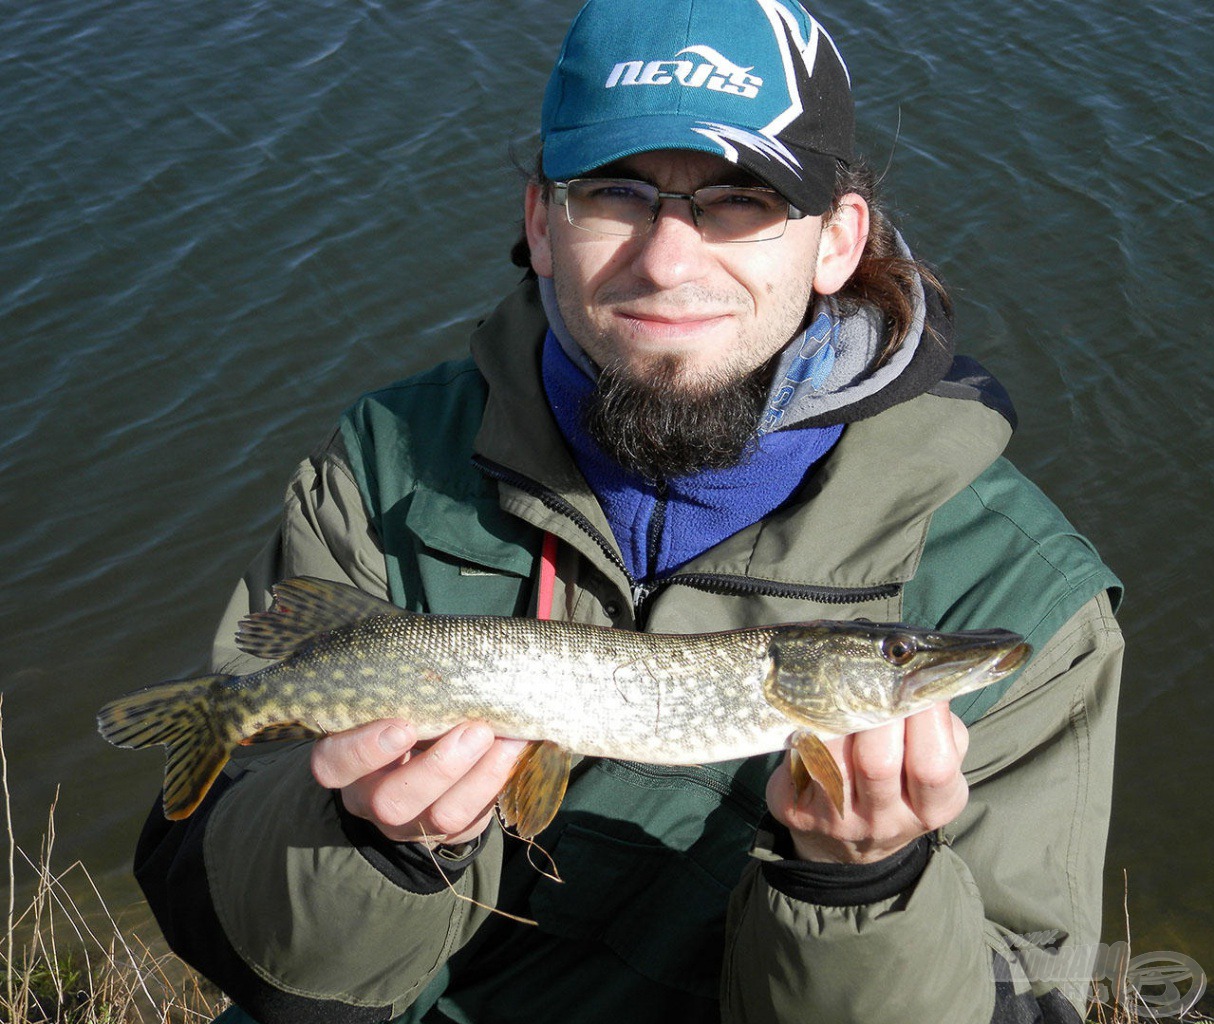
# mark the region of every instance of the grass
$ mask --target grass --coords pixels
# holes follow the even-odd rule
[[[3,740],[3,698],[0,694],[0,791],[3,795],[8,893],[4,933],[0,938],[0,1024],[129,1024],[153,1021],[162,1024],[192,1024],[210,1021],[225,1005],[223,998],[172,954],[157,953],[134,935],[127,935],[111,913],[89,873],[78,860],[61,872],[52,868],[55,839],[54,802],[49,811],[46,831],[36,857],[17,846],[13,831],[7,760]],[[27,901],[18,902],[18,888],[29,894]]]
[[[1179,1020],[1187,1024],[1210,1024],[1212,1019],[1203,1012],[1188,1012],[1179,1018],[1170,1016],[1166,1017],[1157,1016],[1148,1007],[1143,1014],[1119,1004],[1109,1007],[1096,1002],[1089,1012],[1086,1024],[1144,1024],[1158,1022]]]
[[[1130,969],[1136,958],[1131,957],[1132,940],[1129,910],[1129,889],[1128,874],[1123,868],[1123,900],[1124,954],[1115,977],[1099,979],[1096,989],[1107,1002],[1093,1000],[1088,1010],[1088,1024],[1144,1024],[1149,1021],[1180,1020],[1189,1024],[1212,1024],[1212,1018],[1204,1011],[1209,1005],[1208,995],[1192,1005],[1195,997],[1201,997],[1204,986],[1187,973],[1189,968],[1181,967],[1178,973],[1167,975],[1149,971],[1144,974]],[[1171,1012],[1166,1016],[1158,1015],[1153,1011],[1166,1006]],[[1174,1014],[1174,1010],[1185,1007],[1178,1018]],[[1178,982],[1185,987],[1178,990],[1174,982]]]

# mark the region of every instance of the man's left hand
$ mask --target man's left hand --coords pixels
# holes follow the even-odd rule
[[[841,863],[871,863],[889,856],[909,843],[957,818],[968,801],[968,787],[960,768],[969,743],[966,726],[942,703],[907,718],[825,743],[840,766],[844,784],[844,812],[841,817],[820,787],[812,783],[798,801],[786,758],[768,782],[767,802],[774,817],[789,828],[798,857],[805,860]]]

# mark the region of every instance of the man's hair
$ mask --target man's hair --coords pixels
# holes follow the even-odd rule
[[[935,292],[945,313],[951,315],[951,304],[945,287],[932,270],[900,244],[895,226],[884,210],[876,175],[861,159],[848,164],[837,163],[833,203],[824,216],[828,221],[846,194],[854,193],[866,200],[870,213],[869,234],[859,263],[846,283],[834,296],[844,314],[854,312],[863,304],[871,305],[883,314],[886,330],[886,343],[874,363],[874,368],[889,359],[900,347],[912,328],[918,287]],[[924,331],[932,337],[937,336],[931,324],[925,322]]]
[[[844,314],[855,312],[862,305],[871,305],[883,314],[886,328],[886,343],[874,363],[874,368],[885,362],[899,349],[912,328],[918,285],[936,292],[943,308],[950,312],[951,307],[946,290],[934,273],[922,262],[906,254],[899,244],[895,227],[882,208],[876,175],[863,161],[857,160],[849,164],[837,163],[833,203],[823,216],[828,222],[845,194],[854,193],[865,199],[870,211],[869,235],[858,266],[847,282],[833,297]],[[511,250],[511,260],[515,265],[530,271],[530,251],[524,228]],[[540,187],[546,202],[551,187],[537,157],[534,169],[528,175],[529,180]],[[924,330],[935,336],[929,323]]]

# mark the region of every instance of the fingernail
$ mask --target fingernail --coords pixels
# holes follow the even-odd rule
[[[500,742],[504,754],[516,757],[528,746],[528,741],[519,739],[501,739]]]
[[[459,735],[457,745],[460,752],[466,755],[479,755],[485,752],[493,741],[493,733],[485,724],[474,723],[466,726]]]
[[[410,747],[412,741],[408,732],[399,726],[389,725],[383,729],[379,735],[378,742],[384,752],[391,755],[400,754]]]

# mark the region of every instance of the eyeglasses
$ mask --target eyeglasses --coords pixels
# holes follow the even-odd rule
[[[690,194],[666,192],[649,183],[628,179],[604,178],[582,178],[551,182],[554,203],[564,207],[570,225],[583,230],[610,236],[634,238],[646,235],[656,220],[662,201],[668,199],[687,200],[690,204],[693,221],[705,242],[713,243],[762,241],[782,237],[788,220],[802,219],[805,214],[791,205],[774,190],[766,187],[719,185],[703,187]]]

